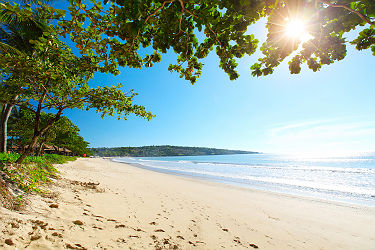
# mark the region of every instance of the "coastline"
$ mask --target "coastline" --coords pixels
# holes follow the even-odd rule
[[[101,158],[82,159],[56,167],[61,173],[61,178],[51,187],[52,191],[59,194],[46,197],[35,195],[29,197],[29,205],[21,214],[0,208],[0,227],[4,228],[0,241],[0,247],[9,249],[29,247],[31,249],[73,247],[77,249],[108,248],[154,249],[173,248],[189,249],[194,248],[203,249],[234,248],[243,249],[259,247],[261,249],[372,249],[375,244],[375,208],[283,194],[231,186],[225,184],[160,173]],[[5,239],[11,239],[14,245],[10,247],[4,243]],[[51,204],[57,204],[58,208],[51,208]]]
[[[356,166],[356,169],[333,166],[324,166],[324,161],[322,166],[315,166],[311,169],[307,166],[295,168],[292,164],[288,163],[289,167],[278,167],[274,168],[266,163],[256,162],[260,159],[249,159],[237,163],[238,159],[228,159],[221,161],[215,157],[209,160],[205,159],[197,159],[193,158],[177,158],[174,160],[166,159],[170,157],[152,158],[142,158],[138,161],[137,158],[117,157],[112,158],[113,161],[125,163],[137,167],[161,173],[165,173],[185,177],[251,189],[295,196],[335,202],[363,206],[375,207],[375,196],[374,189],[367,187],[361,187],[360,181],[364,183],[369,182],[369,176],[374,176],[375,172],[361,166]],[[255,160],[255,164],[248,164],[249,160],[253,161]],[[338,171],[340,176],[336,176]]]

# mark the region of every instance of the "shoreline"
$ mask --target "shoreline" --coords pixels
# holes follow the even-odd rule
[[[243,182],[239,182],[227,180],[222,179],[208,176],[203,176],[191,173],[188,173],[166,169],[156,167],[146,166],[139,163],[131,163],[120,161],[115,160],[122,157],[112,157],[110,158],[104,158],[116,163],[120,163],[125,164],[149,171],[175,176],[181,177],[193,180],[199,180],[204,182],[208,182],[226,185],[230,187],[237,187],[246,190],[252,190],[262,192],[267,192],[282,195],[290,196],[298,198],[303,199],[319,200],[323,202],[330,202],[351,206],[357,206],[364,207],[375,208],[375,204],[374,201],[355,199],[348,197],[338,197],[334,195],[329,195],[326,193],[316,193],[313,195],[306,190],[302,190],[289,189],[289,191],[285,191],[288,189],[279,190],[275,190],[276,186],[269,188],[259,185],[258,186],[249,184]],[[320,197],[318,196],[325,196],[326,197]]]
[[[375,244],[375,208],[368,207],[253,189],[151,171],[132,166],[125,163],[114,162],[109,159],[95,158],[81,159],[57,167],[61,173],[61,177],[51,188],[59,196],[43,197],[31,194],[30,204],[21,214],[3,209],[0,210],[1,217],[0,226],[4,229],[0,238],[0,248],[27,247],[31,249],[73,247],[77,249],[117,248],[140,249],[138,248],[155,249],[172,248],[179,249],[213,249],[224,248],[253,249],[256,245],[261,249],[284,249],[288,248],[307,249],[372,249]],[[8,238],[13,241],[14,246],[8,246],[3,241]],[[80,221],[83,225],[77,225],[72,221]],[[51,208],[51,204],[56,204],[59,208]]]

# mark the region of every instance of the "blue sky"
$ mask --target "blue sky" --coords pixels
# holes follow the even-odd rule
[[[135,101],[157,115],[151,122],[131,115],[127,121],[109,117],[102,119],[93,111],[72,110],[65,113],[81,130],[81,135],[95,147],[162,145],[198,146],[248,150],[276,153],[312,153],[362,152],[375,151],[375,83],[373,76],[375,57],[368,51],[357,52],[353,47],[349,47],[347,56],[344,60],[322,68],[319,72],[315,73],[305,68],[298,76],[289,74],[287,62],[282,63],[271,76],[255,78],[250,75],[250,67],[260,55],[259,51],[252,56],[239,60],[239,79],[231,82],[228,77],[220,68],[217,56],[213,53],[204,60],[203,74],[195,85],[179,78],[177,74],[171,73],[167,70],[169,63],[174,62],[176,56],[172,53],[164,54],[162,62],[151,68],[141,70],[122,68],[120,76],[97,74],[90,84],[97,85],[108,85],[122,82],[124,91],[134,89],[139,93]],[[251,32],[259,39],[264,39],[266,33],[261,23],[252,28]]]

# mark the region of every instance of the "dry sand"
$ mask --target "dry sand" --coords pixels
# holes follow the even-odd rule
[[[51,188],[54,194],[47,197],[36,195],[28,196],[29,204],[21,214],[0,208],[0,248],[11,249],[59,249],[63,248],[84,249],[108,248],[123,249],[219,249],[223,248],[232,249],[256,248],[267,249],[375,249],[375,208],[363,207],[233,187],[227,185],[162,174],[111,161],[106,159],[78,159],[77,161],[58,166],[62,176]],[[12,247],[6,243],[13,243]]]

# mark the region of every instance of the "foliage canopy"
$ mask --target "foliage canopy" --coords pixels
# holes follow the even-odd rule
[[[317,71],[323,66],[345,58],[347,44],[354,44],[358,50],[371,48],[375,52],[374,32],[375,3],[371,0],[352,1],[348,0],[335,1],[323,0],[269,0],[265,1],[253,0],[194,0],[107,0],[101,1],[93,0],[84,2],[78,0],[72,2],[67,13],[63,10],[56,10],[50,7],[44,7],[50,18],[58,21],[55,27],[57,34],[64,37],[68,34],[82,55],[98,59],[103,67],[98,70],[116,73],[118,66],[126,66],[134,68],[149,67],[161,60],[161,55],[172,49],[178,56],[176,63],[170,65],[169,70],[178,72],[180,75],[194,84],[202,71],[202,60],[214,49],[220,60],[220,67],[229,75],[230,79],[235,79],[239,76],[236,70],[237,64],[236,59],[255,52],[259,42],[254,35],[248,33],[248,27],[262,18],[266,18],[268,33],[266,42],[260,48],[264,56],[251,66],[252,76],[269,75],[287,57],[294,55],[290,62],[290,73],[300,73],[301,64],[306,63],[310,69]],[[287,19],[299,19],[306,23],[307,29],[312,38],[307,41],[283,36]],[[348,32],[355,29],[361,31],[358,37],[352,41],[348,41],[345,37]]]
[[[80,129],[65,116],[61,116],[61,118],[44,134],[39,137],[37,144],[37,148],[33,152],[37,154],[41,153],[44,145],[55,146],[69,149],[76,155],[84,155],[82,154],[90,155],[91,153],[88,147],[89,143],[84,140],[79,134]],[[14,109],[8,123],[9,133],[11,137],[10,144],[15,144],[19,146],[25,146],[29,145],[33,137],[34,131],[35,114],[29,110],[25,109]],[[48,124],[49,120],[53,119],[54,115],[53,113],[48,113],[42,112],[40,115],[40,127],[44,127]]]
[[[79,57],[75,56],[68,47],[51,33],[47,33],[37,40],[30,41],[34,46],[34,52],[30,55],[23,53],[9,54],[11,53],[4,54],[0,59],[0,73],[2,77],[1,87],[6,94],[9,88],[19,89],[19,98],[23,102],[18,104],[35,113],[34,130],[32,139],[28,148],[17,163],[20,163],[34,146],[37,142],[39,137],[44,135],[61,117],[64,110],[76,108],[89,110],[94,109],[103,117],[107,115],[117,115],[119,119],[125,118],[131,113],[144,118],[150,119],[154,116],[143,107],[132,103],[136,94],[132,91],[125,93],[120,89],[121,85],[105,87],[99,87],[93,88],[88,85],[88,81],[92,78],[94,73],[100,68],[96,59],[85,56]],[[44,110],[54,110],[56,114],[43,126],[41,123],[41,112]]]
[[[289,62],[289,69],[292,74],[296,74],[300,73],[302,64],[307,64],[308,68],[315,72],[320,69],[323,65],[328,65],[345,58],[348,44],[355,45],[358,50],[371,49],[375,56],[375,21],[373,21],[375,16],[375,2],[371,0],[352,1],[348,0],[335,1],[323,0],[307,1],[309,0],[289,0],[287,1],[281,1],[269,15],[267,25],[268,33],[266,42],[262,45],[261,50],[265,57],[259,59],[259,63],[254,64],[251,68],[253,76],[269,75],[287,56],[294,55]],[[311,36],[307,41],[302,41],[288,37],[282,34],[287,19],[295,19],[305,22],[306,30]],[[351,41],[347,40],[348,32],[353,30],[360,31],[358,37]]]
[[[0,60],[2,81],[0,99],[5,99],[16,94],[28,109],[36,112],[35,120],[34,137],[38,137],[45,133],[61,116],[63,110],[72,108],[85,109],[94,109],[103,116],[116,115],[120,118],[125,118],[131,113],[149,119],[154,116],[143,107],[133,104],[134,92],[124,93],[119,86],[91,88],[88,83],[96,72],[119,74],[118,66],[134,68],[150,67],[161,60],[161,55],[172,49],[177,55],[177,61],[169,66],[169,70],[178,72],[180,76],[194,84],[202,73],[203,59],[214,49],[220,60],[219,66],[227,73],[232,80],[238,78],[236,59],[253,54],[256,50],[259,42],[254,35],[248,33],[248,27],[263,18],[267,19],[267,39],[260,48],[264,56],[250,67],[252,76],[264,76],[272,73],[283,60],[288,58],[290,73],[300,73],[302,64],[306,64],[311,70],[316,71],[323,66],[345,58],[348,44],[354,44],[358,50],[371,49],[375,56],[375,2],[371,0],[342,0],[338,1],[322,0],[194,0],[93,0],[87,1],[71,0],[68,10],[60,10],[40,3],[33,9],[28,5],[22,5],[15,3],[0,2],[0,21],[11,23],[17,20],[36,21],[36,14],[44,20],[43,24],[36,22],[30,22],[44,30],[42,33],[25,35],[24,38],[37,37],[24,42],[30,46],[26,53],[14,53],[2,52]],[[310,36],[307,40],[285,36],[285,28],[287,20],[303,21]],[[42,109],[55,110],[56,114],[44,128],[40,127],[39,120]],[[80,55],[72,53],[71,49],[61,42],[62,37],[69,40],[77,47]],[[359,36],[349,42],[346,37],[348,32],[353,31],[359,32]],[[1,47],[3,52],[7,44],[1,42]],[[14,52],[19,46],[14,42]],[[8,29],[3,29],[1,33],[6,34]]]

